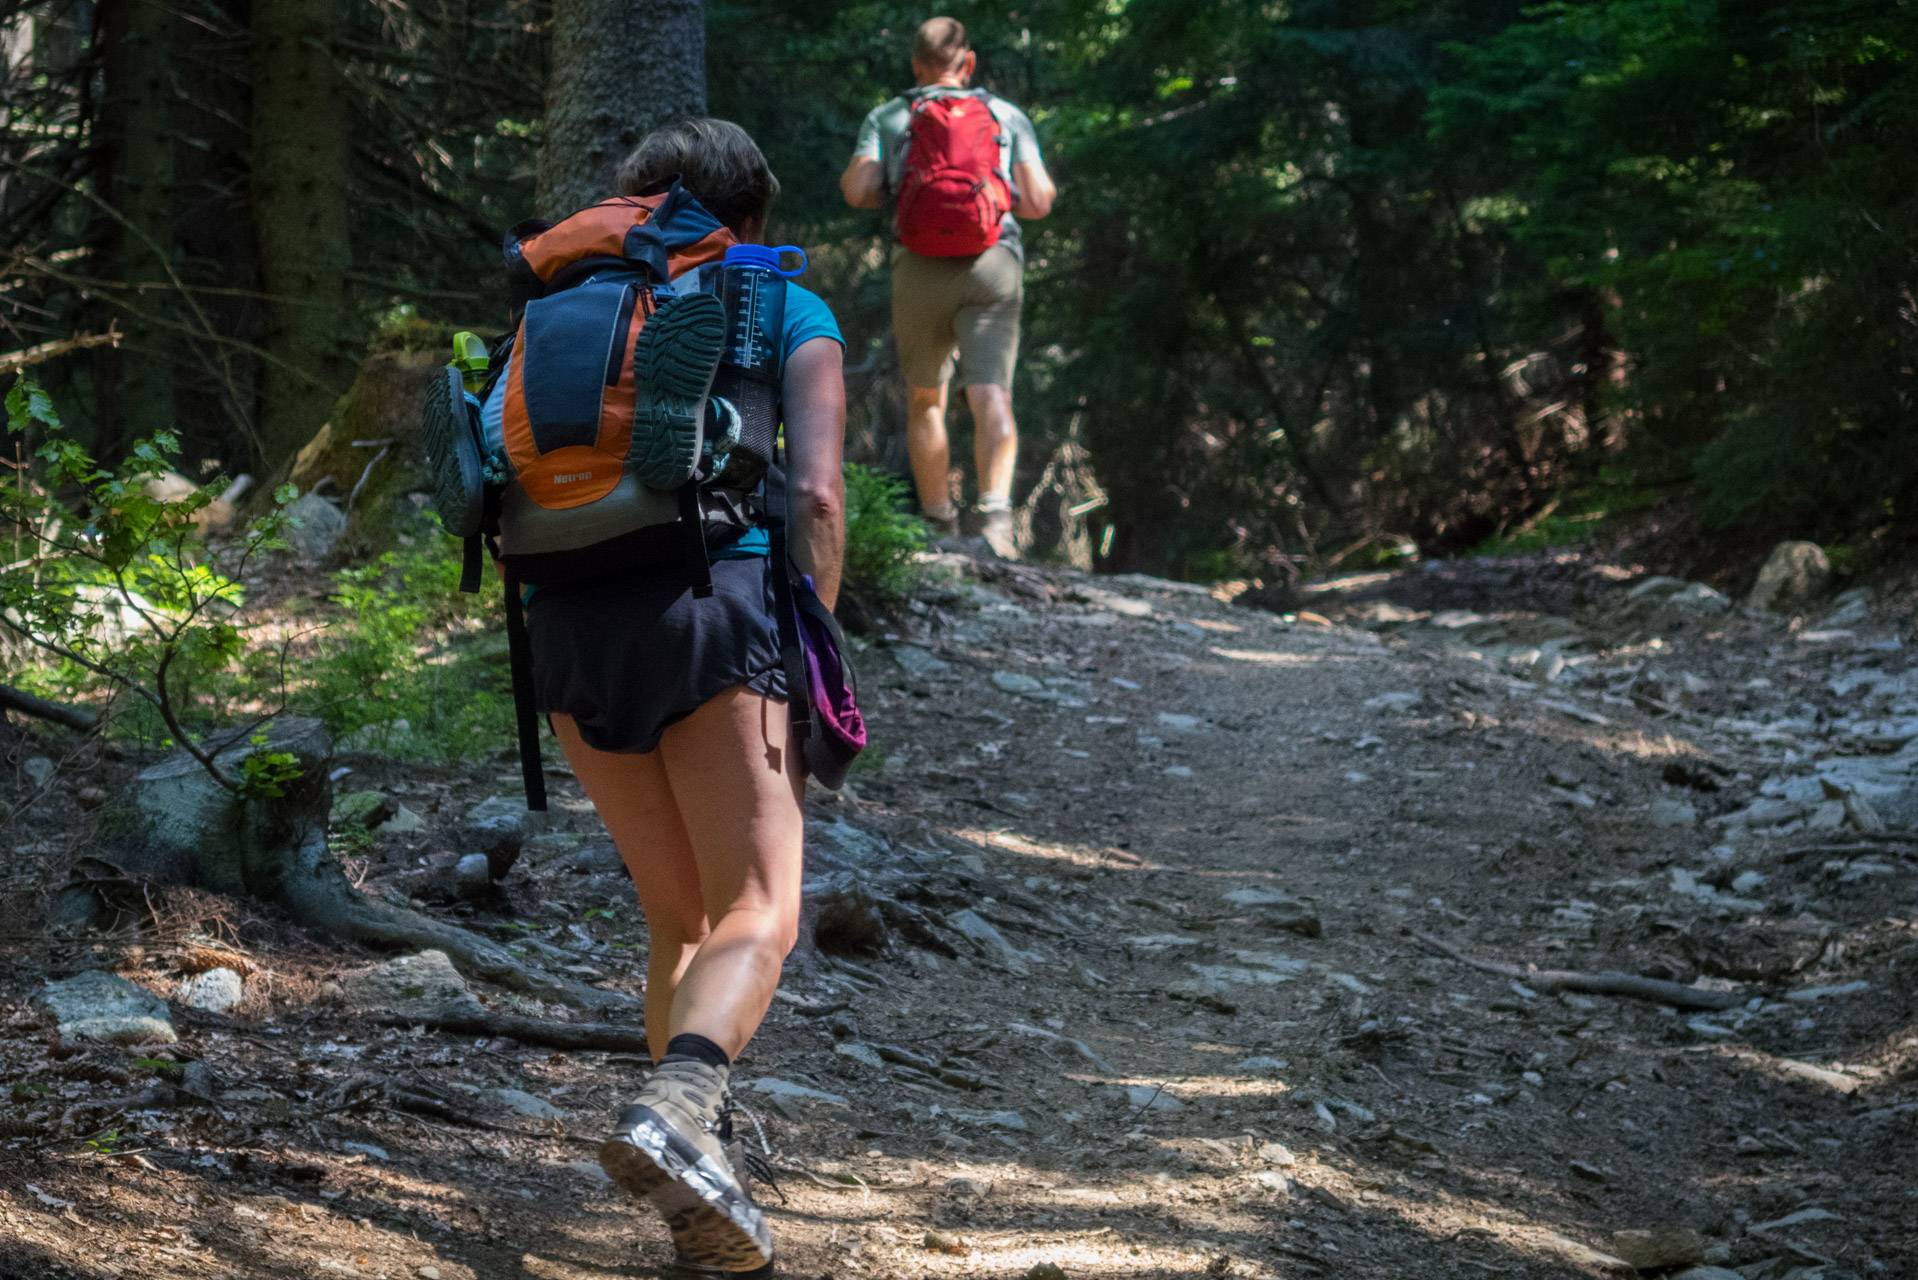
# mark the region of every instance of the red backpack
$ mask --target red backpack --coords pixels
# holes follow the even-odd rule
[[[998,242],[1003,218],[1013,206],[1009,177],[1000,171],[1001,132],[984,89],[971,92],[918,95],[911,108],[906,155],[898,193],[896,225],[899,242],[914,253],[934,257],[968,256],[982,253]]]

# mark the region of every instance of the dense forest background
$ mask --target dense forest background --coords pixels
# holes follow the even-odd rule
[[[1903,0],[1589,0],[1532,6],[1501,0],[1306,0],[1269,4],[1164,0],[1045,0],[1014,10],[958,2],[988,85],[1031,111],[1063,193],[1054,217],[1029,227],[1021,495],[1064,445],[1081,443],[1110,503],[1090,513],[1101,568],[1277,580],[1334,562],[1579,538],[1606,516],[1673,501],[1736,537],[1811,536],[1860,559],[1883,555],[1916,529],[1913,343],[1918,321],[1918,7]],[[556,28],[575,48],[605,28],[565,23],[595,9],[641,45],[649,29],[697,40],[697,6],[653,0],[44,0],[5,5],[0,147],[1,319],[15,348],[116,331],[124,338],[47,360],[35,372],[89,445],[106,459],[157,429],[177,428],[190,463],[273,476],[328,415],[369,347],[438,342],[451,326],[502,329],[498,239],[538,206]],[[848,337],[855,456],[898,467],[903,406],[888,342],[884,221],[842,205],[835,185],[863,113],[909,83],[907,44],[926,10],[881,3],[749,0],[705,6],[705,103],[758,137],[784,185],[771,238],[803,245]]]

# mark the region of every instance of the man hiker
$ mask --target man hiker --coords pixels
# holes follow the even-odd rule
[[[892,309],[895,338],[910,397],[908,443],[916,489],[925,515],[946,535],[958,533],[958,514],[950,497],[946,407],[955,351],[974,422],[980,531],[998,555],[1015,558],[1010,500],[1018,445],[1010,393],[1019,337],[1023,260],[1019,218],[1041,219],[1050,212],[1057,191],[1043,163],[1032,122],[1022,110],[982,89],[968,88],[977,63],[958,20],[936,16],[918,28],[912,64],[918,87],[877,107],[866,117],[840,187],[848,204],[860,208],[894,207],[898,246],[892,258]]]

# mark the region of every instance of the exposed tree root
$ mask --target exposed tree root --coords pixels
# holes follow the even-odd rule
[[[1564,991],[1636,998],[1688,1009],[1722,1010],[1744,1005],[1750,996],[1737,992],[1710,991],[1673,982],[1616,972],[1590,974],[1576,971],[1542,970],[1473,958],[1447,943],[1416,930],[1406,930],[1411,936],[1449,957],[1474,968],[1516,980],[1533,989],[1546,993]]]
[[[93,713],[80,708],[45,700],[4,684],[0,684],[0,708],[54,723],[82,733],[92,731],[99,723],[98,717]]]
[[[558,1001],[574,1007],[605,1011],[634,1011],[642,1007],[639,999],[546,972],[522,956],[469,931],[408,909],[371,899],[352,887],[322,842],[317,848],[280,852],[284,861],[308,863],[307,873],[282,878],[278,893],[270,894],[302,925],[347,941],[388,949],[441,950],[462,974],[536,997]],[[501,1030],[497,1033],[519,1037],[516,1032]]]
[[[489,1014],[476,1017],[424,1019],[424,1025],[436,1030],[460,1034],[509,1037],[522,1043],[571,1050],[597,1050],[650,1054],[644,1027],[615,1025],[604,1023],[568,1023],[549,1020]],[[423,1020],[393,1016],[383,1020],[395,1025],[414,1025]]]

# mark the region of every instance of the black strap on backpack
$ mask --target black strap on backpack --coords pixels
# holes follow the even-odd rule
[[[509,570],[504,577],[509,662],[521,768],[528,810],[543,812],[548,808],[538,734],[538,719],[533,690],[530,644],[525,624],[521,583]]]
[[[791,509],[787,478],[780,468],[769,468],[766,479],[769,547],[781,665],[786,679],[789,721],[794,738],[804,743],[815,733],[811,692],[790,575],[792,570],[788,552],[787,530]]]
[[[678,489],[679,521],[685,532],[685,552],[692,593],[696,599],[711,598],[713,591],[709,555],[705,541],[700,499],[700,482],[697,474]]]

